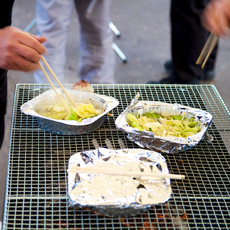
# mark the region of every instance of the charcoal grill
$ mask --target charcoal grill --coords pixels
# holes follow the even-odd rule
[[[211,85],[93,85],[96,93],[111,96],[119,100],[120,104],[112,112],[114,116],[106,116],[103,125],[97,130],[91,133],[77,136],[62,136],[46,132],[39,127],[36,118],[22,114],[19,107],[29,100],[50,89],[50,85],[18,84],[15,90],[11,130],[5,201],[3,215],[3,229],[72,229],[76,230],[101,229],[105,230],[136,229],[140,230],[147,229],[230,229],[230,114],[215,86]],[[171,180],[173,195],[167,203],[155,206],[150,210],[133,218],[111,218],[94,213],[89,210],[78,208],[74,209],[69,207],[67,188],[67,173],[68,161],[71,155],[77,152],[101,147],[118,149],[123,148],[139,148],[134,143],[128,140],[123,132],[116,129],[115,120],[139,91],[141,96],[140,100],[154,100],[169,103],[176,103],[208,111],[213,115],[213,122],[208,131],[214,139],[212,143],[202,141],[195,147],[187,151],[174,154],[163,154],[166,159],[170,173],[186,175],[186,181]],[[65,85],[67,89],[73,85]]]

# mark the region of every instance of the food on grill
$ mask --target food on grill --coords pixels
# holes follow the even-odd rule
[[[192,117],[191,118],[187,118],[184,114],[178,115],[170,115],[166,117],[163,116],[159,114],[151,112],[148,112],[141,115],[138,118],[129,112],[126,117],[128,125],[138,130],[139,131],[148,131],[152,132],[157,136],[165,137],[168,136],[173,136],[186,138],[193,135],[197,133],[201,130],[201,124],[199,121]]]
[[[99,109],[95,109],[93,105],[89,103],[87,104],[82,103],[78,103],[77,102],[76,107],[68,105],[69,111],[66,111],[66,110],[61,103],[58,103],[53,105],[45,107],[44,112],[40,113],[42,116],[54,119],[63,120],[75,120],[79,122],[80,122],[84,119],[85,119],[96,116],[102,113],[103,112]],[[64,102],[67,104],[68,104],[66,101]]]
[[[184,151],[190,149],[199,143],[203,139],[209,142],[213,141],[213,137],[207,133],[207,128],[211,125],[213,117],[210,113],[203,110],[178,104],[173,104],[156,101],[138,101],[139,95],[137,94],[130,104],[117,118],[115,122],[117,128],[127,134],[127,138],[141,147],[160,151],[166,153],[174,153]]]
[[[90,92],[94,92],[94,90],[90,84],[86,81],[84,80],[80,80],[82,81],[79,81],[73,85],[72,89],[77,90],[85,91]]]
[[[150,205],[162,203],[169,199],[171,192],[170,179],[164,178],[163,174],[167,174],[168,172],[167,166],[164,157],[153,151],[138,149],[132,149],[116,150],[100,148],[97,150],[75,153],[69,160],[69,194],[73,202],[76,204],[95,206],[101,205],[103,209],[112,208],[112,207],[119,210],[125,208],[143,208],[147,205]],[[148,173],[157,174],[162,173],[162,178],[151,178],[144,176],[140,176],[109,175],[105,173],[93,172],[96,170],[103,170],[128,172],[139,173]],[[87,169],[91,172],[75,172],[81,169]]]

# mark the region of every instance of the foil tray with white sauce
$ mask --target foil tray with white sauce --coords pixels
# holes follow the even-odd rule
[[[76,153],[70,157],[68,165],[68,191],[70,199],[70,206],[75,207],[84,207],[96,213],[115,217],[134,216],[143,212],[155,205],[169,201],[171,194],[171,186],[169,178],[164,178],[164,174],[169,174],[165,158],[161,154],[154,151],[139,149],[123,149],[115,150],[103,148],[98,148],[98,149],[81,152]],[[113,171],[117,172],[122,171],[131,172],[136,173],[134,172],[162,173],[162,178],[129,176],[121,175],[111,175],[104,173],[96,173],[92,172],[88,173],[84,173],[76,171],[77,168],[82,169],[82,168],[90,170],[100,169]]]
[[[207,129],[211,124],[213,118],[211,114],[207,112],[202,110],[181,105],[177,104],[172,104],[155,101],[138,101],[139,95],[138,93],[130,104],[118,117],[115,122],[117,128],[127,134],[127,138],[143,148],[159,151],[163,153],[174,153],[190,149],[199,143],[203,139],[207,141],[207,142],[211,142],[213,138],[210,134],[207,133]],[[139,131],[136,129],[129,126],[126,119],[127,114],[130,113],[137,117],[147,112],[151,112],[160,114],[164,116],[185,114],[189,118],[193,117],[201,123],[201,130],[197,133],[186,138],[181,137],[169,136],[164,137],[156,136],[153,132],[149,131]]]
[[[40,115],[39,113],[44,110],[46,106],[54,105],[54,104],[59,102],[59,99],[54,91],[55,90],[49,90],[32,99],[21,106],[21,110],[24,114],[29,115],[36,117],[38,123],[41,128],[49,132],[62,135],[76,135],[85,134],[93,131],[99,128],[102,124],[104,120],[105,115],[119,104],[118,100],[112,97],[97,94],[78,90],[66,89],[69,95],[75,103],[90,103],[97,109],[101,109],[102,113],[94,117],[84,119],[80,122],[73,120],[61,120],[53,119],[46,117]],[[57,89],[58,94],[63,98],[66,98],[68,100],[65,94],[63,93],[61,89]]]

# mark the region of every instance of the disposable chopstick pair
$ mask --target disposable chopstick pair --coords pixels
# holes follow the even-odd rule
[[[66,95],[67,97],[73,105],[75,108],[76,106],[74,102],[65,89],[62,84],[57,77],[50,66],[49,65],[43,56],[41,56],[41,59],[47,68],[59,85],[62,89]],[[39,65],[43,73],[47,79],[49,83],[53,89],[63,105],[67,112],[68,110],[69,112],[69,109],[64,102],[58,93],[55,87],[46,71],[42,65],[41,62],[38,62]]]
[[[67,171],[67,172],[80,173],[95,173],[111,175],[115,175],[130,176],[140,177],[140,176],[152,178],[162,178],[179,179],[185,179],[185,177],[184,175],[170,174],[166,174],[158,173],[160,174],[151,173],[133,172],[120,171],[118,172],[110,170],[93,169],[87,168],[77,168],[75,167]]]
[[[211,53],[215,47],[217,43],[219,38],[218,36],[211,33],[208,38],[198,58],[196,62],[196,64],[201,64],[202,62],[202,66],[201,66],[203,69]]]

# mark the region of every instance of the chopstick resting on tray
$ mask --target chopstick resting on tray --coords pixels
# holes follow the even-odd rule
[[[153,173],[149,173],[135,172],[129,172],[123,171],[117,172],[110,170],[97,169],[81,168],[73,167],[72,169],[68,170],[67,171],[67,172],[80,173],[97,173],[110,175],[114,175],[131,176],[139,177],[141,176],[153,178],[162,178],[179,179],[185,179],[185,175],[169,174],[158,173],[160,174]]]
[[[65,89],[53,71],[43,56],[41,56],[41,60],[43,61],[45,65],[52,75],[62,89],[66,95],[69,100],[70,100],[74,107],[76,107],[75,103],[74,102]],[[53,84],[49,77],[44,68],[40,62],[38,62],[39,65],[43,73],[47,79],[49,83],[59,98],[64,107],[68,112],[69,110],[65,104],[64,103],[60,96],[57,92],[54,85]]]
[[[211,33],[210,34],[201,52],[199,57],[198,58],[196,62],[196,64],[201,64],[203,61],[203,63],[201,67],[204,68],[205,65],[211,53],[215,47],[217,43],[219,38],[218,36]]]

